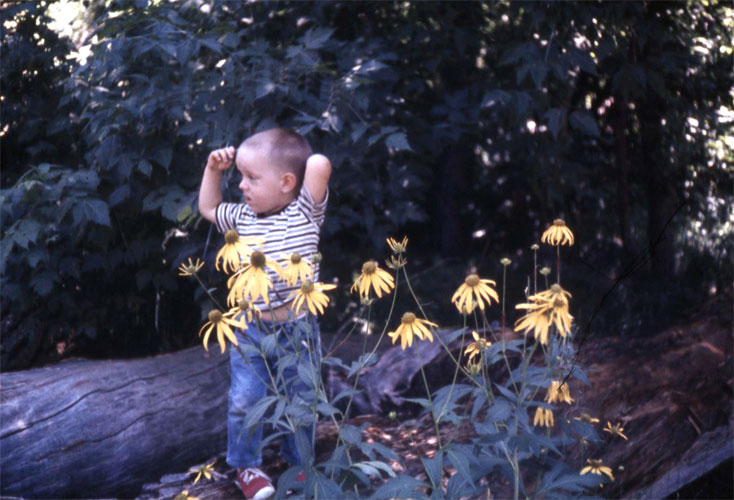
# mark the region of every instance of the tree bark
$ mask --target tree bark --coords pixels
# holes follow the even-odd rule
[[[200,346],[180,352],[136,360],[114,361],[73,360],[48,367],[1,375],[0,400],[1,494],[29,498],[80,498],[110,495],[129,496],[136,494],[144,482],[154,480],[167,472],[184,469],[221,451],[225,447],[227,395],[229,385],[228,356],[205,352]]]

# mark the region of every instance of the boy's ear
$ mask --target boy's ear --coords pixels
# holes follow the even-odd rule
[[[288,193],[294,190],[297,184],[296,180],[296,176],[291,172],[286,172],[281,175],[280,181],[281,183],[281,191],[284,193]]]

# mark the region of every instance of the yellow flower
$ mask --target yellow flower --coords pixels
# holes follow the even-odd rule
[[[554,425],[554,419],[552,410],[546,408],[538,407],[535,414],[533,424],[535,426],[547,427],[549,428]]]
[[[252,322],[255,316],[260,317],[262,314],[261,310],[245,299],[239,299],[236,306],[230,309],[224,316],[232,321],[239,329],[245,329],[248,323]]]
[[[393,255],[387,260],[385,261],[387,266],[388,267],[394,270],[399,269],[403,267],[407,264],[407,260],[404,256],[399,254],[398,256]]]
[[[406,248],[407,246],[408,240],[407,236],[404,236],[403,241],[399,242],[392,238],[387,238],[387,242],[390,247],[394,253],[400,254],[406,252]]]
[[[568,383],[554,380],[552,380],[545,398],[546,402],[551,403],[562,401],[566,403],[570,404],[574,401],[571,397]]]
[[[465,281],[457,290],[450,301],[455,304],[460,313],[471,313],[476,305],[479,305],[480,309],[484,310],[485,304],[486,299],[487,305],[491,305],[491,298],[499,303],[499,298],[497,292],[488,285],[497,286],[494,281],[487,279],[480,279],[477,274],[471,274],[466,277]]]
[[[607,421],[607,427],[602,430],[608,432],[613,435],[618,436],[628,441],[628,439],[623,433],[624,429],[621,425],[621,423],[618,423],[612,426],[611,422]]]
[[[271,279],[265,269],[266,266],[272,268],[282,277],[283,271],[278,263],[266,257],[263,252],[256,250],[250,254],[249,262],[246,266],[239,269],[236,274],[230,277],[228,281],[228,286],[230,289],[227,302],[230,307],[234,306],[238,300],[243,298],[251,302],[255,302],[259,297],[263,297],[264,303],[269,304],[269,299],[268,290],[273,287]]]
[[[532,329],[534,335],[543,344],[547,344],[548,331],[551,325],[555,325],[558,332],[561,336],[565,337],[570,328],[573,318],[568,311],[568,297],[572,296],[558,285],[554,284],[550,289],[529,297],[530,303],[517,304],[515,309],[525,309],[529,312],[515,323],[515,331],[525,330],[525,334]]]
[[[189,495],[189,491],[187,490],[183,490],[174,497],[174,500],[200,500],[199,497],[191,496]]]
[[[587,459],[588,466],[584,467],[580,472],[581,475],[583,475],[590,472],[594,474],[600,475],[605,474],[612,480],[614,480],[611,469],[608,467],[602,465],[602,459]]]
[[[249,244],[263,244],[259,238],[243,238],[234,230],[228,230],[225,234],[225,244],[216,255],[215,266],[219,271],[220,259],[223,261],[222,266],[222,270],[227,273],[234,272],[239,268],[241,262],[247,259],[252,252]]]
[[[481,359],[476,359],[478,360],[474,361],[470,357],[466,364],[466,369],[469,374],[475,376],[479,374],[482,366]]]
[[[420,319],[410,312],[405,312],[402,317],[400,326],[393,332],[387,332],[392,339],[394,344],[398,337],[400,337],[402,350],[405,350],[406,345],[411,347],[414,335],[423,340],[427,339],[432,342],[433,337],[430,331],[426,326],[438,327],[438,325],[429,321]]]
[[[213,467],[216,460],[212,462],[192,469],[194,470],[189,473],[197,472],[197,474],[194,480],[193,484],[196,484],[203,476],[207,479],[211,479],[212,475]]]
[[[325,306],[329,303],[329,297],[322,292],[336,288],[336,286],[327,284],[314,283],[308,279],[301,284],[300,288],[291,294],[295,299],[291,307],[297,315],[305,301],[310,312],[315,315],[319,314],[323,314]]]
[[[394,286],[394,281],[392,276],[387,272],[379,268],[376,261],[368,261],[363,264],[362,273],[356,280],[350,290],[352,292],[358,289],[360,294],[363,298],[368,298],[371,286],[378,298],[381,298],[382,292],[389,293]]]
[[[583,421],[591,424],[595,423],[599,423],[599,419],[591,416],[587,413],[583,413],[578,417],[573,417],[577,420]]]
[[[191,258],[188,258],[188,264],[182,263],[178,268],[180,276],[192,276],[198,272],[203,266],[204,262],[197,258],[195,263],[193,263]]]
[[[566,225],[564,221],[560,219],[556,219],[553,223],[541,236],[541,242],[556,246],[561,245],[573,245],[574,241],[574,236],[570,229]]]
[[[302,283],[309,279],[313,278],[314,273],[312,264],[307,259],[302,257],[299,253],[293,253],[285,264],[284,266],[282,278],[291,287],[296,285],[299,280]]]
[[[226,345],[224,339],[225,335],[233,344],[238,345],[237,340],[232,330],[232,326],[237,326],[237,323],[228,318],[225,317],[221,311],[215,309],[209,312],[208,317],[209,321],[203,325],[199,332],[200,337],[205,328],[206,330],[203,340],[203,345],[208,352],[208,343],[210,334],[214,330],[216,331],[217,339],[220,345],[222,354],[225,350]]]
[[[472,335],[475,341],[471,343],[465,348],[464,354],[469,356],[468,360],[470,362],[477,356],[481,355],[482,352],[491,345],[491,342],[479,336],[478,332],[474,331],[473,330]]]

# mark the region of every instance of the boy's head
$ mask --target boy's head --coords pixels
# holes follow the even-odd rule
[[[235,162],[243,177],[239,186],[245,196],[245,200],[256,213],[267,214],[277,211],[295,199],[302,184],[307,161],[312,152],[310,145],[300,134],[288,129],[274,128],[256,134],[243,141],[237,151]]]

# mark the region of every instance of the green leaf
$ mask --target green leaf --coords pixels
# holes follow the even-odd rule
[[[431,404],[429,400],[425,398],[404,398],[404,401],[421,405],[425,408],[430,408]]]
[[[384,458],[390,460],[394,460],[400,463],[401,459],[400,456],[394,451],[390,448],[378,442],[372,443],[363,443],[362,450],[371,458],[375,457],[373,451],[378,453]]]
[[[165,43],[160,43],[159,46],[162,50],[169,54],[171,57],[176,58],[176,48],[172,43],[164,42]]]
[[[110,194],[109,199],[109,203],[110,207],[114,207],[122,203],[127,200],[130,196],[130,184],[123,184],[116,189]]]
[[[391,477],[396,477],[394,470],[388,465],[381,461],[364,461],[353,464],[353,466],[360,468],[363,472],[369,476],[380,478],[383,476],[377,471],[381,470]]]
[[[307,386],[307,387],[312,388],[316,386],[314,379],[314,371],[313,367],[306,362],[302,362],[297,365],[297,371],[300,378]]]
[[[161,166],[167,170],[170,165],[173,155],[173,151],[170,147],[166,146],[160,146],[155,149],[151,155],[151,159]],[[138,167],[140,169],[140,163]]]
[[[314,498],[327,499],[335,499],[344,498],[346,495],[336,483],[318,471],[315,471],[314,485],[315,487]],[[310,488],[307,483],[306,488],[313,492],[314,488]]]
[[[331,36],[334,31],[332,28],[317,28],[313,29],[309,29],[302,38],[302,41],[306,48],[311,49],[320,49]]]
[[[244,424],[245,430],[261,423],[262,419],[269,408],[279,400],[276,396],[265,396],[256,403],[252,408],[248,409]]]
[[[194,216],[194,213],[190,205],[185,205],[179,212],[177,216],[176,217],[177,222],[182,223],[186,221],[188,219]]]
[[[370,353],[365,353],[360,356],[357,361],[354,361],[351,366],[347,375],[348,379],[359,372],[364,368],[368,366],[372,365],[376,363],[378,358],[376,354]]]
[[[200,39],[201,44],[214,52],[221,55],[222,51],[220,44],[212,37],[208,37]]]
[[[548,72],[548,65],[545,63],[539,63],[533,65],[530,70],[530,73],[536,88],[541,88],[542,85]]]
[[[436,452],[433,458],[421,458],[424,468],[431,483],[434,488],[442,488],[443,464],[443,449]]]
[[[483,96],[482,101],[480,105],[483,108],[492,107],[496,105],[508,105],[511,101],[511,96],[506,92],[502,90],[495,89],[488,92]]]
[[[600,132],[595,119],[590,113],[584,110],[577,110],[572,112],[569,118],[569,123],[571,127],[582,132],[582,133],[596,137],[600,137]]]
[[[51,293],[54,285],[58,280],[58,274],[50,271],[46,271],[34,274],[30,281],[31,286],[38,296],[44,297]]]
[[[549,129],[553,135],[554,139],[558,137],[563,121],[564,116],[564,112],[559,108],[551,108],[544,115],[547,120],[547,125]]]
[[[331,416],[337,414],[341,414],[340,410],[330,404],[321,402],[317,406],[318,412],[325,416]]]
[[[47,262],[49,258],[48,250],[45,248],[41,248],[37,247],[23,253],[23,258],[29,266],[33,268],[37,267],[40,262]]]
[[[348,424],[343,424],[340,430],[340,435],[343,440],[348,444],[354,445],[358,445],[362,440],[361,435],[361,429],[355,426]]]
[[[374,492],[370,498],[375,500],[380,499],[409,498],[418,500],[426,498],[423,489],[429,486],[424,482],[405,475],[401,475],[391,479],[382,485]]]
[[[100,225],[110,227],[111,225],[108,205],[104,201],[97,199],[90,199],[81,201],[86,219]]]
[[[447,459],[467,483],[472,484],[473,482],[470,470],[470,464],[473,459],[472,451],[470,446],[464,446],[452,444],[445,451]]]
[[[492,405],[488,408],[485,420],[492,423],[501,422],[507,419],[511,416],[511,403],[505,399],[498,397],[494,401]]]
[[[228,31],[218,42],[225,47],[232,49],[237,48],[240,40],[238,35],[232,32],[233,31]],[[204,41],[201,42],[204,43]]]
[[[138,166],[138,171],[139,171],[144,175],[148,177],[150,177],[150,176],[152,172],[152,166],[150,162],[146,159],[143,159],[139,161]]]
[[[385,143],[388,148],[393,149],[399,151],[413,151],[408,142],[406,134],[401,132],[391,134],[386,138]]]
[[[42,226],[35,219],[21,219],[13,225],[9,231],[8,231],[11,244],[7,245],[11,247],[13,243],[27,250],[30,243],[36,243],[40,231]]]

